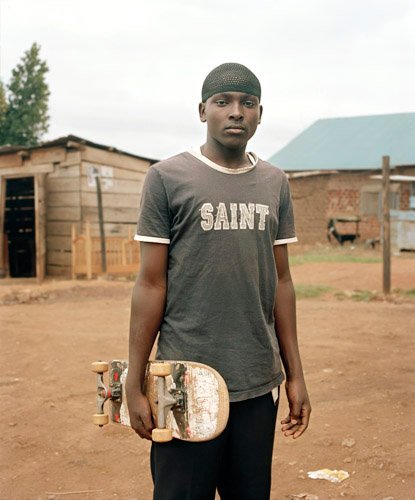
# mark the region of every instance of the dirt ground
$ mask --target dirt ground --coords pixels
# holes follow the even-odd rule
[[[0,281],[0,302],[1,348],[3,367],[0,377],[1,412],[0,431],[0,498],[52,500],[150,499],[152,490],[149,469],[149,443],[139,440],[132,431],[115,426],[93,427],[91,417],[95,410],[95,379],[90,369],[91,360],[127,357],[127,345],[131,281],[79,281],[49,280],[39,286],[33,281],[4,280]],[[313,410],[310,428],[298,441],[288,440],[276,432],[273,468],[272,500],[278,500],[305,493],[324,499],[349,497],[363,499],[415,499],[414,440],[414,369],[415,299],[402,294],[389,301],[380,300],[356,302],[350,298],[340,300],[332,296],[298,300],[299,334],[303,359]],[[381,291],[381,265],[377,263],[308,263],[292,267],[295,284],[327,285],[341,291],[362,290]],[[415,289],[415,255],[393,257],[393,288]],[[346,470],[351,476],[340,484],[308,478],[307,472],[323,468]],[[283,395],[280,410],[280,417],[286,413],[286,401]]]

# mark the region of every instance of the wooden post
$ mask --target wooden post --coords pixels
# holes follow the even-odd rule
[[[86,221],[86,236],[85,247],[86,255],[87,275],[87,279],[92,279],[92,244],[90,227],[90,223]]]
[[[104,225],[103,218],[103,214],[102,197],[100,180],[99,173],[95,177],[96,182],[97,194],[98,211],[99,223],[100,236],[101,248],[101,269],[103,274],[106,274],[107,270],[106,253],[106,246]]]
[[[391,261],[390,228],[390,203],[389,194],[390,178],[389,180],[390,172],[390,156],[383,156],[382,161],[382,206],[383,210],[382,227],[383,264],[383,293],[387,295],[390,293],[391,287]]]
[[[76,274],[75,270],[76,266],[76,228],[75,224],[72,224],[71,229],[71,247],[72,253],[71,257],[72,265],[72,279],[76,279]]]
[[[128,240],[125,240],[121,241],[121,262],[124,267],[127,263],[126,252],[126,245],[128,244]]]
[[[35,205],[35,237],[36,259],[36,270],[37,282],[40,283],[44,280],[46,263],[46,210],[45,187],[45,174],[40,173],[35,175],[34,179]]]

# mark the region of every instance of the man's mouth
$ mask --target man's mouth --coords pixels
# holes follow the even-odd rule
[[[225,128],[226,131],[234,133],[241,133],[246,129],[242,126],[238,125],[230,125]]]

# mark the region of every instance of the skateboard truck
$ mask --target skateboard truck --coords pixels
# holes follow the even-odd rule
[[[109,415],[104,413],[104,403],[109,399],[114,397],[114,392],[111,392],[111,389],[107,388],[104,383],[103,378],[103,374],[108,371],[109,366],[107,362],[102,362],[101,361],[92,363],[91,367],[92,371],[96,373],[97,387],[97,412],[93,416],[93,423],[101,427],[109,422]]]
[[[172,430],[167,427],[167,415],[172,408],[178,403],[178,399],[175,397],[168,391],[166,383],[166,377],[170,375],[172,371],[172,366],[168,363],[152,363],[149,369],[150,375],[157,377],[157,426],[152,432],[152,440],[158,442],[166,442],[172,440]]]

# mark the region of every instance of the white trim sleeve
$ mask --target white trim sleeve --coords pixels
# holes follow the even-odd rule
[[[274,246],[279,245],[290,243],[298,242],[298,241],[297,237],[291,237],[293,238],[289,238],[277,240],[274,241]]]
[[[148,236],[144,236],[136,234],[134,237],[135,242],[136,241],[147,242],[155,243],[170,244],[170,239],[166,238],[154,237]]]

